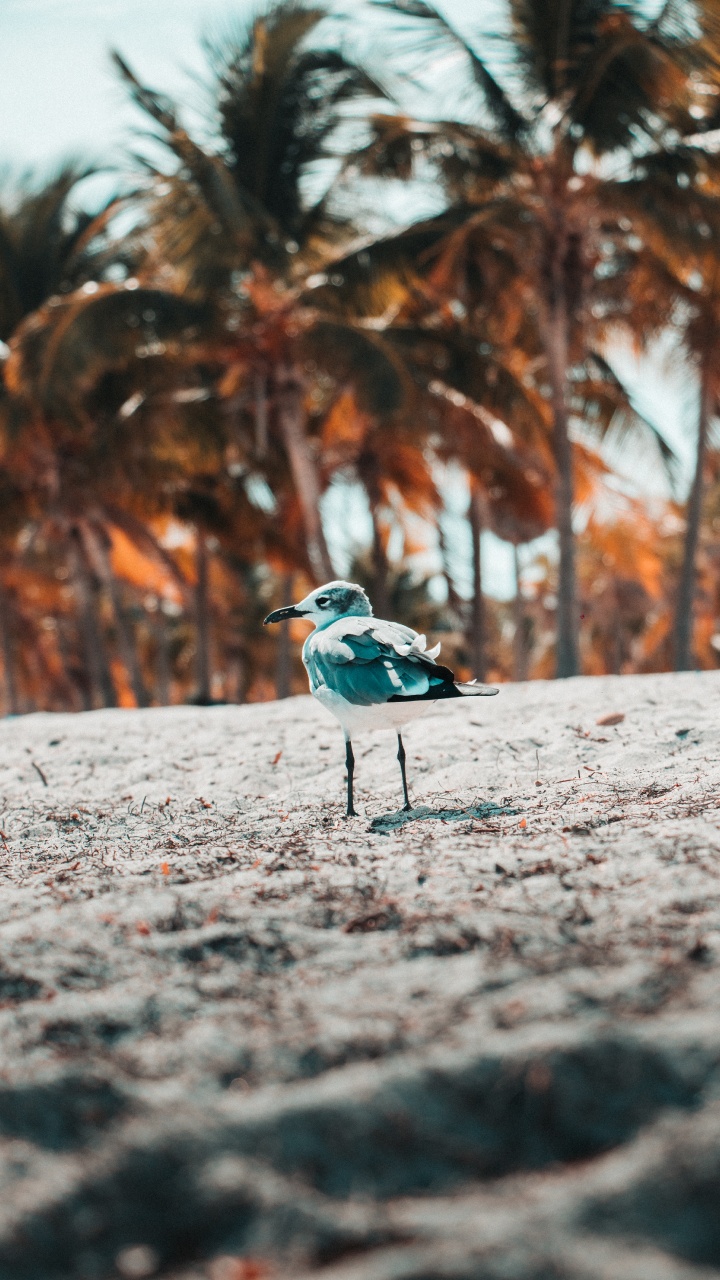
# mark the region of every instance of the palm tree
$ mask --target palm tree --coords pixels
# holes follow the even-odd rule
[[[95,277],[105,261],[99,242],[115,209],[114,201],[93,216],[75,204],[77,187],[96,171],[91,167],[68,161],[45,180],[29,179],[14,185],[8,184],[0,196],[0,340],[7,344],[21,321],[55,295],[60,295]]]
[[[697,430],[693,478],[687,503],[685,536],[674,611],[674,665],[677,670],[687,670],[694,664],[693,629],[698,550],[711,425],[720,407],[720,224],[717,209],[717,194],[720,187],[720,167],[717,157],[704,151],[702,135],[691,144],[684,140],[675,150],[656,160],[653,199],[647,202],[642,246],[627,267],[627,293],[632,309],[635,329],[649,339],[658,334],[670,319],[698,384]]]
[[[351,388],[340,388],[322,427],[322,455],[324,464],[333,474],[358,482],[366,493],[372,528],[370,571],[363,574],[371,593],[375,609],[381,617],[391,616],[391,565],[388,557],[387,546],[391,529],[406,526],[408,517],[414,515],[434,524],[440,501],[428,442],[428,422],[423,420],[423,406],[416,397],[410,408],[409,393],[399,412],[394,414],[371,413],[362,409]]]
[[[333,574],[320,514],[322,483],[313,442],[309,439],[307,355],[299,339],[314,327],[315,316],[302,297],[302,283],[325,266],[349,233],[347,221],[332,212],[328,181],[319,197],[309,202],[303,191],[307,178],[332,162],[332,147],[344,104],[381,92],[371,79],[337,50],[307,43],[325,16],[325,9],[283,0],[234,34],[226,46],[207,46],[213,82],[214,142],[201,147],[184,128],[172,102],[142,85],[119,54],[114,59],[136,103],[155,123],[159,139],[175,158],[169,173],[154,167],[147,209],[153,244],[145,268],[151,272],[154,259],[172,268],[176,285],[225,307],[229,331],[226,347],[235,395],[243,382],[253,389],[258,452],[264,451],[268,432],[276,432],[291,472],[301,509],[310,570],[318,581]],[[336,347],[341,337],[337,326],[324,337]],[[234,331],[239,335],[235,352],[229,339]]]
[[[7,186],[0,195],[0,373],[9,353],[8,343],[25,319],[53,297],[57,297],[91,279],[104,263],[101,240],[115,206],[111,203],[93,216],[76,205],[77,187],[95,171],[77,162],[67,162],[45,180],[29,178]],[[3,505],[2,572],[7,575],[13,565],[15,540],[30,513],[23,489],[5,477],[6,491]],[[0,621],[8,706],[14,711],[19,707],[19,694],[14,673],[12,593],[0,588]],[[0,376],[0,433],[5,443],[15,431],[15,409],[8,397],[5,382]]]
[[[504,88],[480,53],[426,0],[375,0],[383,8],[416,25],[424,58],[450,51],[461,54],[469,72],[468,83],[476,98],[474,122],[409,120],[396,116],[377,116],[374,140],[362,156],[366,170],[408,176],[416,156],[431,161],[442,178],[449,203],[435,223],[443,249],[446,282],[452,280],[457,301],[464,306],[469,285],[493,289],[486,263],[493,253],[513,263],[530,322],[534,322],[544,361],[539,382],[551,412],[560,561],[557,627],[557,675],[566,676],[578,672],[578,624],[573,523],[574,484],[571,427],[576,417],[571,379],[606,332],[612,317],[603,280],[611,264],[616,235],[626,234],[627,200],[621,211],[614,197],[625,175],[621,163],[645,146],[655,151],[672,129],[689,125],[684,65],[692,39],[670,4],[652,21],[620,0],[571,0],[549,7],[545,0],[507,0],[514,62]],[[494,295],[498,312],[503,311],[503,296]]]
[[[69,433],[75,472],[97,453],[115,454],[121,493],[128,495],[126,462],[147,418],[157,420],[157,402],[200,392],[202,430],[215,436],[215,459],[208,467],[200,462],[194,484],[192,465],[173,481],[175,509],[195,513],[198,566],[197,614],[198,698],[209,697],[206,525],[216,534],[237,524],[224,502],[232,488],[244,538],[252,540],[256,511],[248,515],[248,491],[264,471],[278,499],[274,529],[264,529],[268,546],[283,544],[282,557],[288,567],[310,568],[316,579],[333,575],[319,510],[324,481],[311,431],[323,417],[311,407],[312,368],[323,363],[367,373],[379,360],[377,345],[360,332],[348,335],[336,319],[319,326],[317,312],[303,296],[305,281],[350,232],[346,222],[331,213],[327,192],[312,203],[301,188],[312,167],[327,160],[343,103],[378,92],[371,80],[334,50],[306,46],[325,13],[288,2],[272,8],[230,41],[230,51],[209,50],[214,81],[218,146],[199,147],[182,128],[172,103],[142,86],[119,56],[115,60],[137,103],[154,120],[175,161],[172,173],[154,171],[145,207],[151,225],[130,236],[128,252],[146,287],[89,286],[59,308],[39,310],[21,332],[9,367],[15,394],[51,452],[69,528],[82,529],[84,556],[74,555],[74,567],[88,578],[77,597],[92,606],[94,577],[99,573],[115,607],[118,642],[132,665],[118,593],[108,572],[105,475],[93,486],[93,528],[67,504],[73,481],[66,454]],[[189,333],[193,300],[212,300],[220,325],[203,320],[202,387],[194,387],[198,347]],[[207,494],[207,477],[221,475],[230,460],[236,484],[222,483],[222,512]],[[290,469],[308,551],[304,557],[284,473]],[[168,365],[179,380],[178,388],[153,386],[159,362]],[[139,489],[149,501],[158,468],[148,448],[149,470],[140,478]],[[156,274],[166,300],[150,287]],[[134,680],[138,698],[144,698],[137,668]],[[165,404],[165,422],[179,417]],[[79,448],[78,422],[87,436]],[[119,400],[112,379],[126,390]]]
[[[690,321],[685,325],[684,338],[698,371],[698,424],[694,474],[687,507],[683,557],[676,599],[674,637],[675,670],[688,670],[694,665],[693,642],[693,619],[697,572],[696,564],[703,505],[710,427],[720,405],[720,256],[718,252],[720,241],[716,242],[711,262],[705,260],[705,269],[702,273],[702,289],[693,301]]]
[[[549,496],[555,471],[552,411],[537,382],[537,371],[544,368],[544,355],[536,324],[529,319],[523,289],[505,242],[478,245],[475,258],[476,277],[465,264],[458,270],[454,246],[445,244],[448,218],[444,216],[365,248],[338,264],[346,279],[346,288],[332,290],[335,307],[355,306],[359,323],[371,324],[386,345],[397,352],[416,390],[410,417],[418,444],[427,449],[428,441],[439,458],[461,462],[468,472],[470,498],[468,514],[472,552],[473,591],[467,626],[475,671],[482,671],[485,647],[480,546],[484,526],[515,544],[533,539],[553,525],[553,510]],[[666,461],[673,456],[649,423],[641,419],[611,367],[597,351],[588,351],[583,362],[572,369],[569,381],[570,405],[596,446],[609,433],[620,443],[626,433],[640,430],[657,442]],[[587,487],[588,466],[599,467],[594,450],[576,441],[572,447],[576,497]],[[324,306],[331,305],[326,286]],[[400,416],[409,414],[405,403]]]
[[[632,198],[643,216],[643,246],[630,273],[632,302],[639,315],[638,328],[653,336],[669,314],[698,383],[698,407],[694,473],[687,505],[683,554],[675,601],[674,634],[674,666],[679,671],[694,666],[693,636],[697,573],[697,561],[711,426],[720,408],[720,363],[717,356],[720,339],[720,220],[716,209],[720,184],[720,165],[717,152],[717,133],[720,122],[720,12],[713,0],[696,0],[694,18],[700,32],[693,58],[697,72],[689,79],[690,110],[673,144],[642,159]]]
[[[203,452],[193,422],[187,423],[184,440],[181,425],[193,406],[167,405],[178,393],[178,372],[171,369],[172,342],[183,330],[194,333],[204,313],[199,307],[165,292],[93,284],[49,302],[31,315],[14,332],[5,371],[6,404],[9,426],[4,443],[4,472],[29,504],[37,528],[51,528],[65,549],[76,596],[90,684],[100,705],[114,705],[116,696],[98,612],[99,592],[103,588],[111,604],[118,645],[138,706],[148,702],[148,694],[137,657],[135,641],[109,554],[112,528],[118,527],[170,569],[168,559],[153,539],[143,516],[173,510]]]

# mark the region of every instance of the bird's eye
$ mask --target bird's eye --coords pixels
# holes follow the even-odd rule
[[[325,596],[321,596],[316,599],[316,604],[322,608],[326,606],[329,602],[329,597]]]

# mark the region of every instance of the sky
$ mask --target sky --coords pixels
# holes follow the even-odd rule
[[[62,158],[79,156],[99,165],[122,166],[132,143],[132,130],[142,123],[111,68],[109,50],[118,49],[148,85],[166,91],[183,106],[191,119],[203,100],[197,80],[205,69],[200,37],[210,32],[226,29],[234,17],[244,17],[257,7],[255,0],[99,0],[0,0],[0,174],[8,168],[12,174],[52,169]],[[679,453],[683,486],[688,484],[692,449],[693,388],[669,368],[665,351],[650,360],[637,361],[628,351],[617,351],[613,362],[632,388],[638,407],[657,424]],[[510,560],[495,539],[486,539],[487,587],[492,594],[507,595],[510,590]],[[471,9],[467,0],[444,0],[443,9],[458,24],[468,21],[469,13],[482,13],[485,24],[497,13],[497,0],[477,0]],[[344,0],[346,7],[358,14],[360,0]],[[378,19],[368,7],[367,32]]]
[[[14,170],[49,166],[65,155],[86,155],[96,162],[115,162],[127,144],[128,130],[137,119],[110,65],[109,52],[113,47],[122,52],[142,76],[182,98],[188,94],[187,70],[198,71],[203,67],[199,36],[229,13],[228,5],[214,0],[4,0],[0,5],[0,164],[10,164]],[[248,11],[252,6],[245,0],[235,0],[234,12]]]

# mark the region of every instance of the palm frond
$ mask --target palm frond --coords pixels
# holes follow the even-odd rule
[[[666,17],[664,22],[646,23],[635,8],[621,0],[509,0],[518,64],[529,91],[534,91],[542,101],[560,104],[566,119],[599,153],[636,145],[639,137],[653,138],[663,122],[676,126],[688,117],[682,96],[687,97],[683,61],[691,42],[690,23],[686,23],[682,32]]]
[[[256,202],[270,213],[285,236],[298,238],[306,216],[301,184],[305,172],[327,156],[330,141],[337,130],[340,106],[357,98],[376,98],[386,96],[380,85],[336,48],[308,48],[305,41],[327,14],[322,7],[309,7],[286,1],[275,5],[223,45],[207,45],[215,82],[215,99],[226,162],[237,186],[250,193]]]
[[[471,206],[458,205],[438,215],[404,227],[388,236],[364,237],[349,251],[339,254],[328,261],[323,272],[310,277],[301,296],[303,302],[332,313],[347,315],[351,312],[362,323],[373,324],[381,331],[397,314],[398,302],[407,298],[418,287],[430,264],[449,236],[460,227],[474,211]]]
[[[440,175],[449,198],[453,203],[485,198],[493,187],[516,172],[522,161],[517,148],[490,136],[486,131],[454,121],[442,119],[427,121],[396,115],[377,113],[370,118],[370,140],[349,158],[349,163],[358,167],[363,174],[407,181],[414,176],[418,161],[429,162]]]
[[[114,50],[112,58],[122,78],[129,87],[133,101],[160,126],[159,138],[175,155],[200,190],[210,209],[225,231],[234,235],[247,236],[251,228],[250,213],[242,193],[238,191],[221,159],[199,146],[180,123],[175,106],[168,97],[142,85],[120,54]],[[264,221],[268,221],[267,216],[260,211],[253,209]]]
[[[77,186],[97,171],[95,167],[76,161],[67,161],[45,179],[30,178],[4,195],[4,210],[0,208],[0,337],[8,338],[21,319],[41,305],[50,296],[78,285],[95,273],[101,265],[102,255],[96,252],[94,244],[103,234],[113,214],[112,202],[95,216],[74,205],[73,200]]]
[[[629,438],[640,444],[648,443],[656,453],[670,480],[675,481],[678,462],[677,455],[655,423],[642,414],[635,404],[631,395],[609,363],[599,351],[591,351],[586,362],[590,380],[585,384],[577,384],[574,389],[584,402],[585,410],[592,414],[591,424],[601,435],[621,447]]]
[[[336,383],[354,385],[357,403],[361,410],[380,415],[396,413],[404,401],[408,386],[407,376],[401,363],[388,347],[373,334],[351,325],[321,319],[303,338],[302,347],[305,355],[331,374]]]
[[[515,56],[528,86],[543,100],[558,100],[577,82],[583,62],[595,45],[599,24],[619,8],[613,0],[509,0],[509,5]]]
[[[467,60],[473,80],[481,92],[495,124],[505,138],[515,139],[527,129],[528,123],[480,56],[448,20],[433,6],[422,0],[372,0],[373,4],[385,10],[413,19],[419,19],[427,24],[430,29],[428,33],[432,41],[448,43],[462,52]]]
[[[182,125],[176,107],[168,97],[142,85],[118,53],[113,58],[136,103],[158,126],[157,136],[180,163],[178,173],[157,175],[161,191],[169,180],[173,189],[162,200],[150,202],[157,237],[171,259],[179,249],[181,263],[187,272],[194,253],[205,260],[193,274],[213,279],[258,260],[279,269],[301,248],[316,256],[319,240],[337,238],[339,220],[331,211],[328,192],[308,203],[304,179],[333,154],[332,141],[340,125],[343,106],[355,99],[385,96],[381,86],[337,49],[308,46],[308,39],[325,17],[325,9],[283,0],[246,25],[235,29],[226,41],[205,44],[212,75],[211,91],[218,139],[214,150],[198,144]],[[177,231],[184,217],[196,232],[178,244]],[[228,233],[223,244],[213,241],[213,221]],[[180,191],[178,179],[194,187],[200,200]]]
[[[148,357],[159,355],[167,358],[173,354],[172,343],[176,344],[178,360],[187,360],[187,343],[198,334],[198,326],[208,318],[203,309],[176,295],[157,289],[133,289],[107,285],[95,286],[92,292],[80,290],[62,302],[47,306],[29,317],[14,336],[6,371],[6,381],[12,393],[55,411],[61,405],[67,410],[80,403],[100,378],[110,370],[133,364],[139,369]]]

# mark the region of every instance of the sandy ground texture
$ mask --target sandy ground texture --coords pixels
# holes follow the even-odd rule
[[[596,679],[503,687],[497,699],[437,706],[405,735],[414,811],[399,814],[400,779],[390,735],[356,740],[358,820],[344,821],[341,731],[308,697],[271,705],[32,716],[0,724],[0,1280],[140,1280],[151,1275],[183,1280],[702,1280],[720,1275],[720,673]]]

